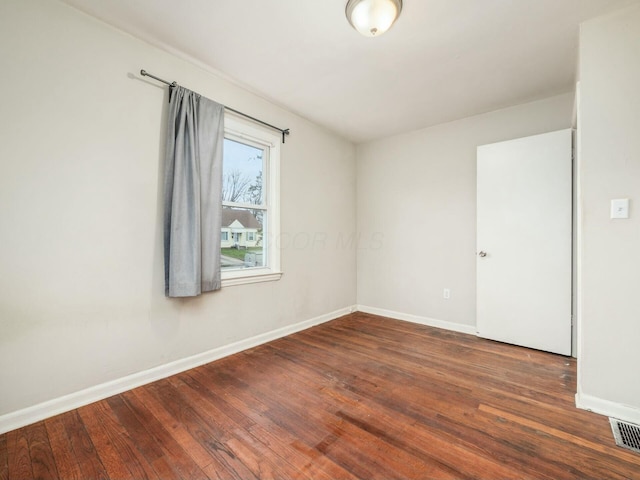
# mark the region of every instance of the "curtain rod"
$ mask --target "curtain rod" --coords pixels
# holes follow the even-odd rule
[[[290,128],[282,129],[266,122],[244,113],[234,109],[227,106],[224,106],[225,109],[235,113],[256,122],[273,129],[281,132],[282,136],[282,143],[285,143],[285,137],[290,134]],[[176,81],[169,82],[154,75],[149,73],[143,69],[139,72],[143,76],[147,76],[152,78],[171,87],[177,87],[178,85]]]

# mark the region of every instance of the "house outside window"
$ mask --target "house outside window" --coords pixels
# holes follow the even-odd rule
[[[220,256],[223,286],[277,280],[281,277],[279,252],[276,241],[279,233],[279,172],[280,136],[232,114],[226,114],[223,167],[221,256]]]

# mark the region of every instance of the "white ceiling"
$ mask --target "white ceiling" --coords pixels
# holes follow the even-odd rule
[[[577,66],[578,27],[580,22],[639,1],[635,0],[405,0],[402,14],[390,31],[378,38],[365,38],[351,28],[344,16],[345,0],[62,0],[152,44],[179,51],[219,71],[255,92],[356,142],[360,142],[432,125],[572,90]]]

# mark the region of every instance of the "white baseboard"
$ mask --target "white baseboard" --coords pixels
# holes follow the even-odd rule
[[[278,329],[182,359],[139,372],[54,399],[0,416],[0,434],[4,433],[83,406],[135,388],[211,362],[219,359],[335,319],[355,311],[355,307],[350,306],[316,317],[312,319]]]
[[[575,397],[576,407],[599,414],[625,421],[635,424],[640,425],[640,409],[637,408],[588,395],[578,391]]]
[[[384,309],[362,305],[357,305],[357,310],[362,312],[410,322],[438,328],[459,332],[474,335],[476,335],[476,328],[473,326],[461,324],[425,317],[418,316],[410,314],[402,313]]]

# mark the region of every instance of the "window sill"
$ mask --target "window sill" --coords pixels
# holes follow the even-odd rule
[[[261,271],[257,271],[250,273],[239,271],[241,272],[226,272],[226,275],[222,279],[222,288],[227,287],[248,284],[276,281],[280,279],[282,275],[282,272],[275,272],[268,270],[263,270]]]

